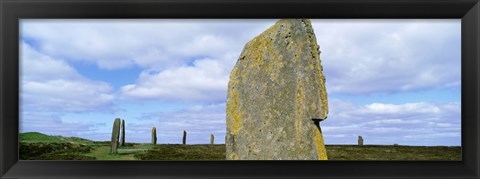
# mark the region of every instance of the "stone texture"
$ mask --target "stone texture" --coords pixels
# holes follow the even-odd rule
[[[301,19],[283,19],[247,43],[236,64],[231,72],[228,86],[227,105],[227,121],[226,158],[230,160],[326,160],[327,156],[320,127],[314,124],[313,119],[326,119],[328,112],[328,106],[325,82],[320,61],[320,54],[313,29],[309,20]]]
[[[117,117],[114,121],[113,125],[112,130],[111,144],[110,153],[117,153],[117,150],[119,142],[120,126],[120,119],[118,118]]]
[[[363,140],[362,136],[358,136],[358,144],[359,146],[363,146],[363,144],[364,140]]]

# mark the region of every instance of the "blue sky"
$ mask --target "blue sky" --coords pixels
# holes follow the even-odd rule
[[[275,23],[275,19],[253,20],[83,20],[53,20],[25,19],[20,21],[21,103],[20,132],[36,131],[52,135],[76,136],[94,140],[106,141],[110,139],[112,123],[117,116],[126,120],[126,141],[131,142],[149,142],[151,128],[156,126],[159,143],[181,143],[183,129],[188,132],[187,143],[209,143],[210,134],[214,134],[218,143],[224,143],[226,93],[229,74],[242,50],[245,43]],[[349,20],[313,19],[312,23],[321,52],[321,58],[326,78],[330,112],[327,120],[321,123],[326,144],[355,144],[358,135],[362,135],[366,144],[437,145],[461,145],[460,88],[460,20]]]

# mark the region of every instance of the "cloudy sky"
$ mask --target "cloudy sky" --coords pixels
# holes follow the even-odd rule
[[[126,142],[150,142],[151,127],[157,127],[158,143],[181,143],[183,130],[188,132],[187,143],[209,143],[210,133],[215,135],[217,143],[224,143],[226,96],[229,74],[242,50],[245,43],[275,23],[275,19],[255,20],[54,20],[24,20],[20,20],[21,91],[20,132],[36,131],[52,135],[75,136],[95,140],[106,141],[110,139],[112,123],[117,116],[126,120]],[[460,88],[461,79],[460,72],[460,20],[325,20],[311,20],[321,52],[321,58],[326,78],[330,112],[327,120],[321,123],[326,144],[356,144],[358,135],[364,136],[365,144],[436,145],[461,145]]]

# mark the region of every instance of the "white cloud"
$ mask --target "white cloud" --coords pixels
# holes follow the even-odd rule
[[[363,105],[356,105],[343,100],[333,99],[329,99],[330,115],[328,119],[320,124],[325,137],[326,144],[356,144],[357,136],[362,135],[367,144],[394,144],[394,143],[406,145],[460,145],[461,122],[460,107],[460,103],[429,103],[425,102],[398,104],[393,104],[375,103]]]
[[[142,72],[136,84],[130,84],[122,87],[122,92],[125,96],[130,97],[144,99],[155,99],[193,101],[226,101],[226,87],[228,83],[228,79],[229,69],[224,66],[216,60],[204,59],[195,61],[193,66],[183,66],[178,68],[166,70],[158,72]]]
[[[198,56],[206,56],[214,58],[233,52],[240,53],[242,47],[250,38],[264,30],[267,26],[273,24],[273,20],[258,20],[254,21],[236,20],[190,20],[186,19],[128,20],[48,20],[21,20],[21,36],[27,39],[38,42],[38,47],[40,51],[50,56],[73,61],[84,61],[98,65],[101,69],[112,69],[127,68],[133,65],[137,65],[146,68],[158,68],[163,69],[180,65],[192,58]]]
[[[24,81],[22,84],[22,89],[23,107],[30,111],[34,111],[38,110],[43,111],[65,111],[72,112],[95,111],[102,110],[98,108],[102,108],[109,107],[115,97],[111,93],[111,88],[108,84],[99,82],[70,81],[68,80],[58,79],[60,80],[51,80],[38,82],[36,81]]]
[[[459,89],[460,83],[460,20],[432,20],[312,20],[318,42],[320,46],[322,63],[326,77],[328,91],[333,94],[338,93],[354,94],[358,95],[375,93],[379,92],[386,93],[421,90],[425,89],[454,87]]]
[[[63,61],[55,59],[40,53],[31,48],[28,44],[22,42],[21,47],[21,96],[22,110],[30,112],[35,111],[77,112],[105,110],[110,110],[114,96],[112,93],[112,88],[108,83],[97,81],[93,81],[86,79],[76,72],[76,70]]]
[[[22,68],[20,70],[22,80],[40,80],[58,78],[59,74],[64,78],[72,79],[76,79],[80,78],[79,74],[73,68],[63,61],[54,59],[48,56],[38,52],[29,45],[23,42],[22,41],[20,51]]]
[[[395,114],[401,112],[405,112],[426,113],[440,113],[440,110],[438,106],[433,106],[429,104],[422,102],[418,103],[408,103],[400,105],[391,104],[373,103],[365,106],[365,108],[368,113],[383,114]]]
[[[132,131],[130,135],[132,140],[144,142],[149,142],[150,138],[150,134],[152,127],[156,127],[158,142],[161,143],[181,143],[182,141],[183,130],[187,130],[187,143],[194,144],[204,144],[209,143],[210,134],[214,134],[216,143],[224,143],[224,139],[226,131],[226,114],[225,116],[226,103],[218,103],[220,104],[201,105],[186,109],[177,111],[169,112],[148,113],[140,117],[142,120],[137,123],[131,124],[125,129]]]
[[[22,38],[35,42],[37,47],[42,53],[69,61],[80,61],[96,64],[100,69],[112,70],[137,66],[143,69],[136,82],[122,87],[120,94],[124,97],[133,99],[176,100],[191,100],[209,102],[216,102],[225,100],[229,74],[239,56],[244,45],[248,41],[274,23],[274,20],[198,20],[159,19],[155,20],[34,20],[21,20]]]
[[[73,136],[78,137],[80,133],[93,130],[98,126],[105,125],[102,123],[89,123],[74,121],[65,121],[61,119],[61,116],[49,114],[29,113],[22,113],[20,117],[21,121],[20,126],[20,132],[40,132],[45,134],[52,135]]]
[[[73,61],[83,61],[96,64],[103,69],[114,69],[140,66],[145,70],[136,83],[125,86],[123,90],[127,96],[143,99],[150,97],[157,99],[173,91],[177,91],[180,86],[174,85],[170,89],[168,85],[153,86],[161,82],[147,80],[160,78],[168,73],[188,71],[188,73],[176,75],[172,80],[183,79],[187,77],[218,81],[228,78],[229,73],[217,73],[215,78],[196,77],[191,75],[206,69],[187,67],[196,60],[209,59],[217,61],[223,70],[229,72],[235,63],[245,43],[263,31],[275,21],[273,20],[181,20],[163,19],[156,20],[22,20],[22,36],[38,42],[38,49],[47,55]],[[460,87],[460,22],[456,20],[312,20],[316,35],[322,51],[321,57],[327,79],[327,89],[329,93],[368,94],[379,92],[386,93],[404,91],[412,91],[433,88]],[[197,99],[211,95],[204,92],[204,85],[186,85],[191,88],[183,94],[192,94]]]

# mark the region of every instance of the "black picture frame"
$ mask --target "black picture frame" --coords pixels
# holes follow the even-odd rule
[[[1,43],[0,78],[0,178],[184,178],[200,177],[207,178],[382,178],[479,178],[480,137],[479,109],[480,27],[480,0],[130,0],[0,0]],[[97,18],[119,19],[126,18],[349,18],[402,19],[421,18],[425,19],[448,18],[461,18],[461,56],[462,78],[461,89],[462,161],[291,161],[22,161],[18,161],[19,77],[19,22],[21,18],[80,18],[84,19]]]

